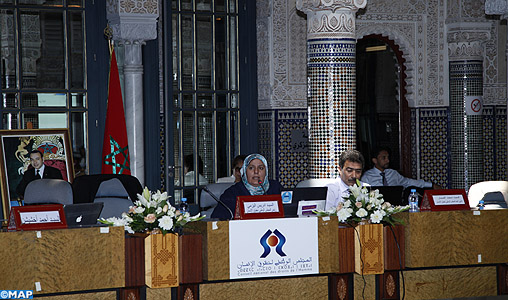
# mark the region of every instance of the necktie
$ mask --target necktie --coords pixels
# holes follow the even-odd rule
[[[383,186],[387,186],[388,185],[387,182],[386,177],[384,172],[381,172],[380,174],[382,178],[382,182]]]
[[[39,174],[40,170],[38,168],[36,171],[36,179],[42,179],[40,172]]]

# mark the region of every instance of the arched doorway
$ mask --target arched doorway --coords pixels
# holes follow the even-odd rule
[[[410,112],[405,93],[406,79],[403,54],[393,40],[380,35],[368,35],[357,41],[356,65],[357,69],[357,108],[357,149],[364,154],[366,161],[366,169],[370,168],[370,151],[377,146],[388,146],[392,151],[390,167],[399,171],[406,176],[411,176]]]

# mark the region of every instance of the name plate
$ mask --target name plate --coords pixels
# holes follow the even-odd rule
[[[277,218],[284,218],[284,211],[282,206],[282,202],[281,195],[279,194],[277,195],[267,195],[245,196],[238,196],[237,199],[235,214],[235,219],[254,219]]]
[[[468,199],[464,189],[444,189],[442,190],[425,190],[423,198],[420,207],[422,211],[428,210],[433,211],[440,211],[463,210],[470,210]]]
[[[57,229],[67,228],[67,225],[62,204],[52,204],[50,205],[36,205],[12,207],[10,212],[8,229],[9,231],[26,230]]]
[[[275,213],[279,212],[278,206],[278,202],[276,201],[260,201],[258,202],[248,202],[244,203],[244,210],[245,214],[258,213]]]

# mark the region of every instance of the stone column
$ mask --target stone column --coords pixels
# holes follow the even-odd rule
[[[339,156],[342,151],[356,148],[356,73],[355,56],[356,50],[355,27],[355,15],[357,10],[366,6],[367,0],[297,0],[296,4],[297,8],[307,14],[307,63],[309,123],[309,178],[338,178]]]
[[[467,191],[472,184],[483,181],[484,177],[483,164],[483,118],[482,114],[483,98],[483,78],[484,42],[490,38],[490,23],[455,23],[447,25],[448,29],[449,75],[449,95],[451,115],[451,162],[452,188],[463,189]]]
[[[132,1],[124,0],[107,1],[107,18],[113,30],[113,40],[124,46],[124,64],[123,69],[124,81],[124,90],[123,94],[129,149],[131,168],[131,174],[139,179],[142,185],[144,185],[144,133],[143,103],[143,80],[142,47],[147,40],[154,40],[157,36],[157,20],[159,13],[158,0],[135,1],[137,5],[132,5]]]

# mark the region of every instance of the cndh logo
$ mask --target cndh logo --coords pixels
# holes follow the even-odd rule
[[[285,236],[280,233],[276,228],[273,232],[271,230],[267,230],[267,232],[261,237],[260,242],[264,249],[264,253],[259,257],[261,258],[265,258],[271,251],[271,247],[276,247],[275,251],[281,256],[286,256],[286,255],[282,250],[283,245],[285,244],[286,240]]]

